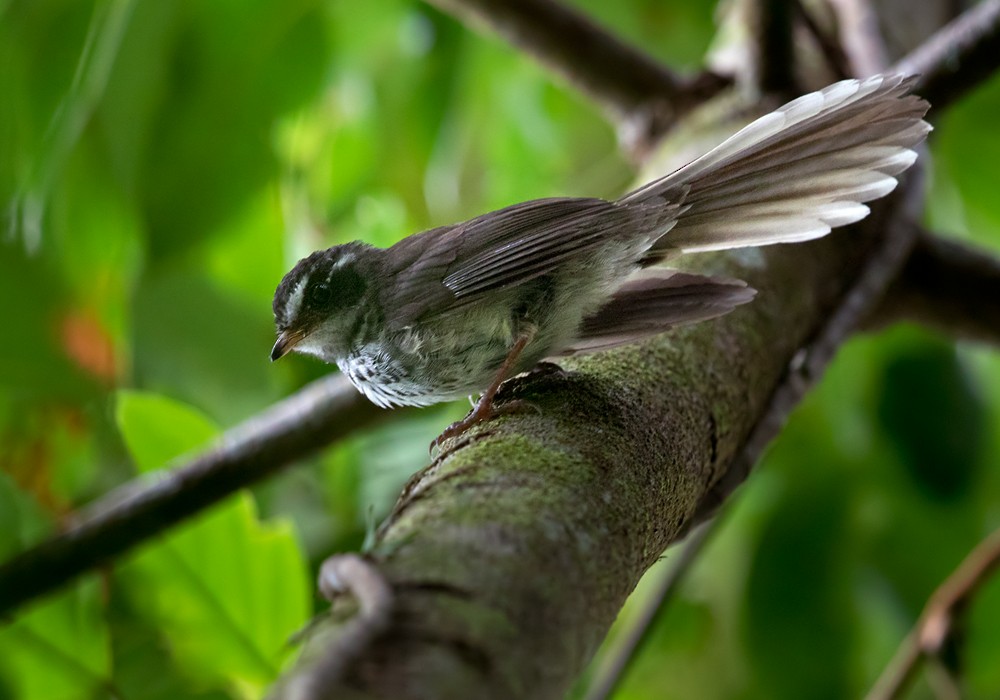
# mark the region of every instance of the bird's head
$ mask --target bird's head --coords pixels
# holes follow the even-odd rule
[[[273,362],[291,351],[315,355],[328,362],[334,362],[345,354],[352,338],[358,332],[365,313],[365,301],[369,298],[370,274],[376,249],[364,244],[355,242],[318,251],[299,261],[292,270],[285,275],[275,292],[273,308],[278,337],[270,355]]]

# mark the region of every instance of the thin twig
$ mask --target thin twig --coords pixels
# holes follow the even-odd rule
[[[819,49],[832,73],[838,79],[845,79],[851,77],[851,70],[848,58],[837,38],[833,37],[821,27],[812,14],[803,4],[801,0],[793,0],[792,4],[795,17],[800,21]]]
[[[340,375],[317,381],[225,434],[218,446],[169,471],[167,477],[151,486],[146,485],[122,499],[115,491],[87,510],[92,512],[68,530],[17,555],[0,566],[0,618],[18,606],[47,593],[120,554],[238,490],[387,415],[368,402]]]
[[[1000,346],[1000,257],[989,251],[975,248],[964,243],[921,232],[903,271],[887,292],[885,300],[866,323],[867,328],[877,329],[901,320],[915,321],[957,337]]]
[[[931,103],[933,110],[939,110],[950,105],[992,75],[1000,66],[1000,0],[987,0],[971,8],[935,33],[915,50],[896,64],[891,70],[907,74],[920,74],[921,78],[915,90]]]
[[[878,25],[878,15],[869,0],[829,0],[837,15],[840,32],[840,43],[848,57],[850,74],[859,77],[867,77],[884,71],[889,62],[889,55]]]
[[[530,54],[609,112],[615,122],[633,132],[626,137],[630,143],[653,140],[668,129],[679,117],[705,101],[730,82],[709,72],[691,79],[681,78],[640,50],[624,42],[577,11],[554,0],[426,0],[432,4],[472,25],[485,26],[515,46]]]
[[[936,700],[962,700],[963,695],[960,680],[957,674],[939,657],[925,657],[925,663],[927,670],[927,680]]]
[[[287,682],[280,690],[280,696],[288,700],[316,700],[326,696],[323,690],[337,684],[349,670],[351,665],[367,648],[372,641],[388,627],[394,606],[394,594],[391,586],[374,564],[356,554],[344,554],[328,558],[321,566],[319,577],[319,588],[323,595],[332,602],[345,593],[351,595],[359,606],[357,613],[339,632],[334,640],[319,639],[323,655],[312,660],[309,671],[287,677]]]
[[[681,583],[701,554],[724,518],[720,517],[698,527],[687,538],[675,563],[671,566],[663,568],[655,584],[656,588],[648,594],[639,613],[626,633],[609,651],[598,668],[585,696],[585,700],[605,700],[613,695],[647,641],[654,623],[669,606],[679,590]]]
[[[957,618],[977,591],[1000,565],[1000,530],[996,530],[973,550],[953,573],[932,595],[915,627],[906,638],[876,684],[867,696],[867,700],[887,700],[900,697],[914,677],[924,659],[937,657],[951,636]]]

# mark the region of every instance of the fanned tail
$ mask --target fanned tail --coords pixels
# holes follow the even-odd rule
[[[916,78],[878,75],[864,80],[846,80],[803,96],[758,119],[701,158],[620,198],[619,205],[649,207],[676,201],[678,193],[683,193],[683,208],[672,229],[655,242],[642,262],[646,265],[674,254],[808,240],[828,234],[832,228],[859,221],[870,212],[865,203],[884,196],[896,188],[896,177],[916,161],[915,148],[932,128],[922,118],[930,105],[909,92]]]

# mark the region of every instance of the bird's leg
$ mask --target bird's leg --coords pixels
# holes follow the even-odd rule
[[[494,407],[494,400],[501,384],[511,376],[524,349],[534,336],[537,329],[533,327],[519,336],[490,384],[484,391],[471,412],[463,419],[450,425],[431,445],[432,449],[444,441],[462,434],[472,426],[490,419],[504,412]]]

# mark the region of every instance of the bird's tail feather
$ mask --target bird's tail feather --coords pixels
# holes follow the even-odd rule
[[[677,193],[683,193],[683,207],[672,228],[653,244],[643,262],[647,264],[675,254],[807,240],[828,234],[832,228],[861,220],[869,211],[864,203],[886,195],[896,187],[896,177],[916,160],[915,148],[932,128],[922,119],[929,104],[909,92],[916,78],[897,75],[877,76],[863,80],[846,80],[803,96],[758,119],[697,160],[620,198],[620,205],[655,206],[660,202],[676,204]]]
[[[638,272],[627,280],[598,310],[583,320],[576,340],[558,354],[565,356],[604,350],[661,333],[675,326],[714,318],[728,313],[737,306],[749,302],[757,292],[739,280],[707,276],[664,268],[653,267]]]

